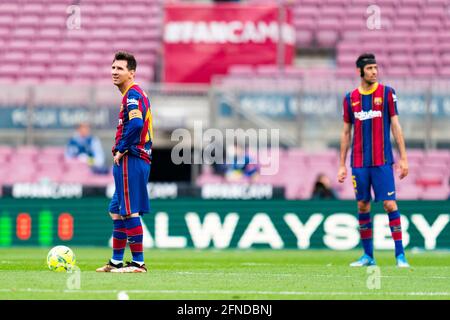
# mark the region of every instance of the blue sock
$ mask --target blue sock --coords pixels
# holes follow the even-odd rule
[[[127,241],[126,227],[124,221],[122,220],[113,220],[113,253],[112,260],[119,261],[123,261],[123,258],[126,245]]]
[[[395,255],[396,257],[401,254],[404,254],[404,250],[402,242],[402,236],[401,223],[400,214],[398,210],[391,212],[388,213],[390,230],[395,244]]]
[[[362,245],[364,249],[365,254],[373,258],[373,245],[372,228],[372,224],[370,214],[370,212],[364,213],[360,212],[359,214],[358,212],[358,217],[360,228],[359,228]]]
[[[142,264],[144,263],[143,246],[143,231],[140,217],[133,217],[131,218],[125,219],[126,231],[130,248],[132,255],[133,261]]]

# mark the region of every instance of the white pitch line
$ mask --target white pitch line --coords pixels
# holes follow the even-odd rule
[[[185,271],[181,271],[179,272],[175,272],[175,274],[180,275],[203,275],[226,276],[243,276],[241,275],[250,276],[259,276],[262,274],[257,274],[255,273],[250,275],[246,272],[197,272]],[[352,278],[355,276],[345,275],[322,275],[320,274],[312,275],[294,274],[284,273],[272,273],[268,274],[264,274],[264,277],[305,277],[323,277],[327,278],[342,277],[347,277]]]
[[[278,277],[311,278],[348,278],[358,280],[362,277],[366,277],[366,274],[351,274],[345,275],[323,274],[313,274],[291,273],[268,273],[263,275],[266,277]],[[247,277],[256,276],[260,276],[262,273],[257,273],[249,274],[246,272],[207,272],[185,271],[165,271],[161,273],[165,275],[169,274],[173,274],[183,276],[196,276],[200,275],[209,276],[241,276],[243,275]],[[412,274],[408,275],[380,275],[380,278],[395,279],[435,279],[439,280],[446,279],[450,279],[450,276],[423,276]],[[16,271],[6,270],[2,272],[15,273],[20,273],[23,271]],[[94,271],[88,270],[81,270],[83,275],[83,272],[90,273],[95,273]],[[46,270],[39,271],[32,271],[40,274],[43,272],[49,272]]]
[[[280,277],[313,277],[336,278],[356,278],[356,275],[342,275],[320,274],[309,274],[305,275],[301,274],[285,273],[271,273],[269,274],[264,274],[265,277],[269,276]],[[182,275],[214,275],[221,276],[228,275],[235,276],[244,275],[249,276],[249,274],[245,272],[203,272],[183,271],[175,272],[175,274]],[[450,277],[446,276],[419,276],[415,275],[407,276],[382,276],[381,274],[380,278],[408,278],[406,279],[415,278],[438,279],[450,279]],[[258,276],[261,274],[252,274]],[[364,274],[360,276],[365,276]]]
[[[343,295],[358,296],[388,295],[405,296],[450,296],[450,292],[381,292],[376,290],[369,292],[311,292],[303,291],[305,292],[289,291],[242,291],[220,290],[64,290],[42,289],[26,288],[28,289],[0,289],[0,292],[9,292],[7,293],[22,292],[49,293],[92,293],[96,294],[113,293],[118,293],[119,291],[123,291],[127,293],[144,294],[203,294],[219,294],[262,295],[283,295],[313,296],[317,295],[330,296],[339,296]]]

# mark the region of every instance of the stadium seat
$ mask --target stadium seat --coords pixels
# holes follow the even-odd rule
[[[228,69],[229,74],[243,76],[249,75],[247,76],[253,75],[254,71],[255,71],[253,67],[250,65],[233,65]]]
[[[29,145],[25,145],[23,146],[19,146],[15,151],[15,155],[19,158],[28,159],[28,158],[32,159],[33,158],[38,154],[39,150],[37,146]]]
[[[83,182],[84,185],[95,186],[106,186],[110,184],[114,184],[113,174],[100,175],[96,174],[92,174],[88,176],[87,175],[87,180]]]
[[[324,30],[317,33],[317,42],[320,48],[321,47],[328,48],[333,47],[335,46],[338,40],[338,35],[337,31],[334,31],[332,25],[327,26],[331,29],[328,30]]]
[[[338,152],[335,148],[319,151],[308,151],[297,147],[282,153],[278,172],[273,175],[259,175],[256,183],[268,183],[272,185],[285,187],[287,199],[309,199],[316,179],[319,174],[327,174],[340,199],[354,199],[354,192],[351,179],[347,179],[342,185],[337,182],[338,159]],[[442,199],[447,191],[450,174],[450,165],[447,150],[431,150],[426,153],[419,149],[406,150],[409,158],[409,175],[403,180],[398,179],[399,172],[395,171],[394,177],[396,182],[398,199],[405,200],[419,199],[425,190],[438,190],[437,196],[429,195],[432,191],[426,191],[425,196],[435,199]],[[221,183],[225,182],[223,178],[215,175],[206,166],[197,181],[198,186],[207,183]],[[346,164],[350,164],[349,154]],[[395,170],[399,170],[397,164]]]
[[[145,56],[161,46],[160,38],[162,31],[160,27],[163,7],[162,1],[140,2],[132,6],[125,5],[125,0],[99,2],[94,0],[87,0],[82,3],[82,11],[81,28],[72,30],[67,28],[67,9],[71,2],[63,0],[44,5],[41,0],[30,0],[20,5],[12,3],[0,3],[0,46],[9,48],[2,55],[6,65],[12,66],[6,73],[2,73],[1,78],[12,83],[22,82],[31,83],[36,83],[40,81],[47,83],[57,80],[65,81],[72,81],[86,74],[89,79],[81,82],[104,81],[98,77],[90,77],[89,73],[84,71],[74,72],[57,69],[61,66],[78,64],[81,53],[98,53],[96,62],[111,61],[114,50],[124,49],[134,51],[132,42],[123,42],[132,35],[145,40],[136,54]],[[151,81],[153,77],[153,67],[154,59],[140,59],[140,64],[146,72],[141,75],[141,79],[145,82]],[[35,66],[44,64],[50,66],[50,72],[42,72],[38,75],[40,67]],[[21,68],[25,61],[34,66],[17,73],[17,68]],[[118,24],[127,26],[127,30],[117,28]],[[112,48],[110,43],[117,43],[116,47]],[[146,31],[148,26],[152,26],[150,31]],[[94,62],[93,58],[88,62]]]
[[[316,0],[292,2],[293,22],[296,29],[296,44],[300,47],[337,48],[338,75],[349,76],[354,73],[345,69],[352,67],[350,58],[340,58],[344,53],[354,57],[356,53],[345,48],[348,41],[362,41],[366,49],[371,49],[375,42],[378,46],[377,50],[387,50],[387,61],[396,54],[403,55],[410,52],[419,54],[416,60],[405,59],[421,66],[415,75],[422,78],[433,76],[447,77],[449,72],[446,68],[432,68],[440,58],[432,55],[428,45],[433,43],[434,53],[442,54],[450,51],[449,36],[447,30],[450,25],[450,17],[445,12],[446,0],[426,4],[426,0],[405,1],[400,4],[393,0],[383,0],[376,2],[382,10],[382,26],[387,32],[367,31],[367,7],[373,2],[361,0],[351,2],[332,0],[325,5]],[[5,43],[10,51],[18,50],[23,56],[15,60],[9,60],[9,64],[22,64],[31,52],[44,54],[31,56],[29,60],[38,63],[45,62],[48,54],[52,56],[54,52],[75,53],[78,58],[82,47],[84,52],[100,54],[97,59],[102,60],[110,56],[118,48],[108,46],[104,41],[110,43],[114,37],[117,47],[136,50],[141,56],[156,52],[161,45],[160,39],[162,31],[161,24],[163,9],[162,3],[158,1],[143,1],[130,6],[123,6],[124,0],[118,0],[113,2],[92,0],[83,1],[83,11],[82,28],[73,31],[66,28],[67,16],[66,9],[70,3],[66,1],[53,2],[46,6],[39,0],[30,0],[22,6],[9,3],[2,4],[0,8],[0,44]],[[10,72],[2,77],[15,82],[24,79],[31,81],[40,80],[35,74],[14,74]],[[408,71],[403,64],[389,73],[393,76],[407,75]],[[130,41],[134,41],[130,34],[146,40],[140,44],[142,48],[132,48]],[[57,56],[53,63],[75,63],[73,56],[66,56],[67,61]],[[154,70],[153,66],[155,58],[140,64],[146,66],[146,70]],[[153,78],[153,72],[146,72],[144,79],[150,82]],[[125,30],[115,27],[120,24],[130,27]],[[67,73],[65,78],[72,82],[72,73]],[[86,81],[102,81],[99,76]],[[41,80],[46,81],[47,74],[43,74]],[[73,77],[79,80],[79,74],[74,73]],[[88,62],[95,62],[92,57]],[[351,45],[346,48],[357,48]],[[384,42],[388,45],[378,45]]]
[[[196,180],[197,185],[202,186],[206,184],[222,183],[224,180],[221,176],[210,174],[203,174]]]
[[[420,199],[425,200],[448,200],[450,195],[450,190],[448,186],[448,185],[444,187],[427,187],[420,195]]]
[[[423,188],[413,185],[409,185],[401,186],[401,183],[397,183],[397,196],[396,194],[397,199],[402,200],[415,200],[419,199],[423,192]]]
[[[343,185],[342,189],[338,190],[338,195],[340,199],[345,200],[354,200],[355,198],[355,192],[351,182],[347,181],[346,181],[341,185]]]

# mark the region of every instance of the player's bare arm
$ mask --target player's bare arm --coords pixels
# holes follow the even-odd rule
[[[350,145],[351,133],[351,124],[344,121],[344,125],[341,133],[340,148],[340,163],[338,171],[338,182],[343,183],[347,176],[347,171],[345,163],[347,155],[348,150]]]
[[[118,151],[117,151],[114,156],[113,160],[115,165],[119,166],[120,164],[120,160],[123,156],[125,153],[126,152],[122,153]]]
[[[399,178],[401,179],[405,178],[408,174],[408,164],[406,150],[405,143],[401,126],[397,115],[391,117],[391,131],[393,135],[397,145],[399,152],[400,156],[399,163],[398,161],[400,171]]]

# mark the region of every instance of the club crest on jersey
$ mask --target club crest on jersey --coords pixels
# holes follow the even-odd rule
[[[379,106],[382,104],[382,97],[375,97],[374,100],[374,105]]]

